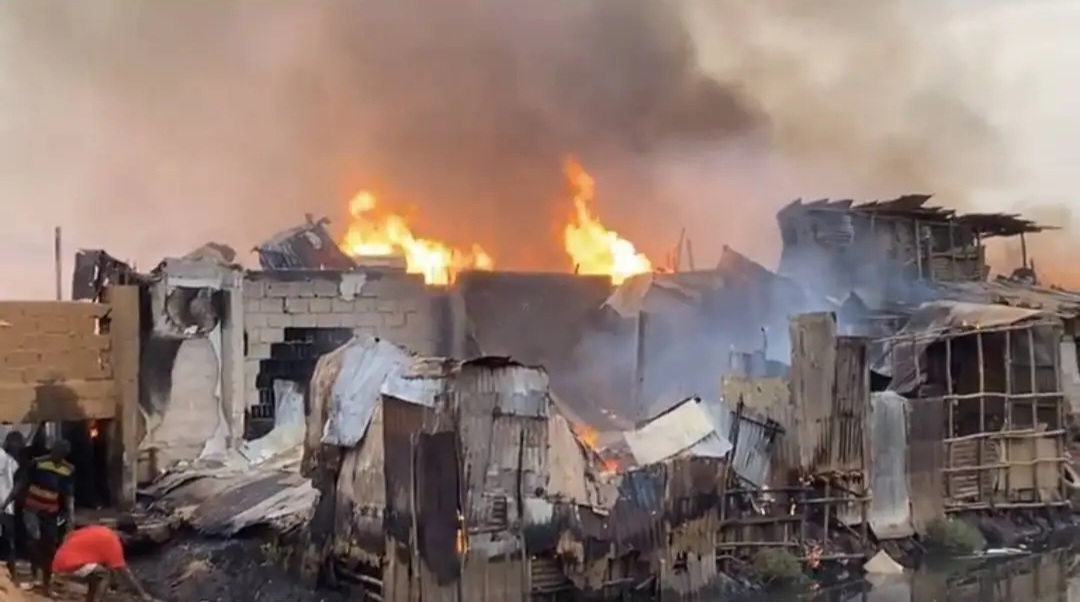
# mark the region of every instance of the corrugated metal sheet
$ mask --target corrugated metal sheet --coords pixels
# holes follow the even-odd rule
[[[345,451],[343,455],[336,489],[334,549],[341,556],[377,566],[382,555],[384,546],[383,520],[386,504],[386,491],[382,404],[377,404],[368,432],[361,444]]]
[[[911,518],[911,508],[907,482],[907,400],[892,391],[871,394],[871,443],[872,463],[871,484],[872,498],[868,518],[875,535],[881,540],[905,538],[914,534]]]
[[[716,432],[709,416],[696,399],[691,398],[675,406],[634,431],[625,433],[625,439],[637,463],[642,466],[657,463],[686,451]],[[725,454],[731,449],[728,443],[728,448],[721,451]],[[709,443],[707,449],[714,447]],[[716,449],[723,449],[720,444]]]
[[[399,371],[411,361],[411,355],[403,349],[387,341],[369,336],[355,338],[347,344],[339,371],[333,385],[325,430],[322,443],[344,447],[352,447],[363,439],[375,408],[381,400],[380,392],[383,384],[389,375]]]
[[[380,390],[382,395],[417,405],[432,408],[436,406],[440,397],[446,393],[448,385],[448,378],[457,368],[457,361],[441,358],[423,358],[417,357],[400,369],[389,374],[382,384]]]
[[[256,525],[271,525],[284,532],[300,525],[309,518],[318,495],[309,481],[294,473],[274,472],[254,472],[236,479],[234,483],[197,506],[191,517],[190,525],[204,534],[229,536]]]
[[[919,399],[909,402],[909,449],[908,484],[912,513],[912,523],[917,533],[925,534],[928,525],[944,516],[943,470],[945,466],[944,445],[946,418],[944,402],[939,399]]]
[[[778,433],[782,430],[779,424],[757,419],[744,413],[740,422],[732,469],[737,475],[755,487],[759,488],[766,484],[768,479],[773,446]],[[729,439],[737,413],[726,404],[721,402],[703,402],[718,435],[723,437],[729,451],[732,445]]]
[[[325,225],[330,222],[324,218],[315,222],[309,215],[305,224],[283,231],[256,247],[261,267],[266,270],[321,269],[346,271],[356,269],[358,265],[339,248],[327,231]]]
[[[463,395],[497,395],[496,409],[503,414],[524,417],[548,417],[551,403],[548,391],[549,379],[547,372],[543,368],[527,366],[507,358],[489,356],[463,362],[459,374],[455,381],[454,390]]]
[[[910,317],[896,337],[875,346],[875,354],[871,361],[871,369],[875,372],[892,378],[889,389],[902,394],[908,393],[920,384],[915,372],[915,356],[921,357],[926,348],[948,333],[975,329],[1010,325],[1025,321],[1052,317],[1047,313],[1037,310],[994,304],[985,304],[950,301],[936,301],[922,304]]]
[[[870,410],[870,388],[867,361],[867,340],[856,337],[838,337],[836,341],[836,375],[834,381],[835,392],[832,401],[829,423],[823,433],[825,439],[820,442],[818,456],[815,465],[817,470],[845,473],[861,472],[865,467],[867,421]]]

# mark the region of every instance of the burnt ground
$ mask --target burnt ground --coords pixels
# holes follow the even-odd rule
[[[153,552],[133,555],[130,561],[132,569],[143,585],[152,595],[166,602],[317,602],[345,602],[346,598],[343,594],[326,590],[315,590],[302,584],[276,562],[281,551],[260,539],[209,540],[194,538],[173,540]],[[134,601],[134,596],[121,596],[116,599],[125,602]]]

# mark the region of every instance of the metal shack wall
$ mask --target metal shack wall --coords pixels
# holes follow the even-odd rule
[[[870,525],[876,537],[880,540],[904,538],[914,534],[911,515],[911,502],[908,491],[907,474],[907,399],[893,392],[873,393],[871,398],[872,408],[870,428],[872,465],[871,480],[872,499],[869,514]]]
[[[786,426],[790,431],[798,431],[799,457],[799,466],[804,469],[813,469],[820,443],[825,439],[825,432],[831,420],[836,373],[836,324],[835,315],[830,313],[813,313],[796,316],[792,321],[790,330],[792,349],[791,380],[793,403],[796,409],[796,424]]]
[[[548,376],[542,369],[532,368],[497,358],[481,359],[463,364],[453,383],[450,399],[456,411],[464,472],[464,517],[468,542],[460,587],[461,602],[492,599],[511,601],[528,599],[530,590],[528,557],[525,551],[523,509],[527,498],[538,497],[548,483],[549,409]]]

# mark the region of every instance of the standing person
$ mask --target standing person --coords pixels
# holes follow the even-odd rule
[[[18,459],[25,445],[25,439],[20,431],[12,430],[6,435],[0,455],[0,501],[0,536],[2,540],[4,560],[9,571],[12,582],[17,584],[16,563],[17,542],[16,531],[16,515],[15,510],[16,484],[21,476]]]
[[[102,602],[112,580],[117,577],[122,581],[145,602],[155,602],[154,598],[143,589],[127,565],[121,540],[117,533],[105,526],[95,525],[74,530],[64,541],[57,550],[51,566],[52,571],[59,574],[67,574],[86,581],[88,587],[85,602]],[[136,525],[129,516],[118,520],[117,527],[121,532],[130,534],[136,532]]]
[[[17,493],[23,500],[23,521],[26,527],[30,559],[35,576],[40,572],[44,591],[47,597],[51,592],[52,560],[60,540],[60,526],[63,519],[69,525],[74,525],[74,502],[73,481],[74,469],[67,459],[71,446],[64,440],[56,440],[47,456],[38,458],[33,461]]]

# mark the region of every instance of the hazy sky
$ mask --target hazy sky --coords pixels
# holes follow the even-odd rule
[[[432,105],[417,102],[385,114],[387,102],[358,107],[370,89],[344,79],[356,70],[397,90],[396,71],[425,67],[408,61],[352,63],[345,59],[366,48],[362,39],[336,38],[332,13],[281,8],[266,12],[256,36],[242,37],[232,30],[248,21],[238,7],[264,4],[220,3],[221,19],[191,14],[172,17],[149,5],[116,2],[66,14],[65,28],[15,2],[0,11],[0,199],[0,298],[49,298],[52,294],[52,229],[62,225],[66,239],[66,282],[74,249],[103,247],[147,270],[164,255],[181,254],[210,239],[232,245],[246,258],[251,245],[302,218],[305,212],[330,213],[371,176],[355,177],[355,158],[402,187],[412,160],[429,171],[428,179],[466,195],[477,182],[453,182],[444,172],[473,170],[472,179],[497,178],[498,192],[470,211],[451,202],[425,210],[460,220],[461,236],[482,236],[498,226],[483,216],[509,208],[507,190],[544,188],[534,172],[512,162],[485,175],[480,157],[543,156],[552,150],[534,139],[553,129],[544,120],[522,124],[514,105],[555,98],[577,104],[572,118],[604,116],[604,102],[629,98],[607,126],[619,129],[621,117],[638,122],[635,72],[589,89],[597,74],[586,68],[577,73],[585,92],[579,96],[542,87],[565,76],[507,87],[491,107],[511,114],[489,116],[467,93],[450,99],[456,120],[476,119],[490,142],[458,167],[443,164],[454,148],[384,159],[380,148],[405,149],[432,116]],[[899,156],[854,167],[878,177],[884,164],[898,174],[928,175],[908,156],[922,144],[932,156],[964,146],[939,143],[938,120],[916,121],[927,131],[897,132],[898,145],[855,131],[875,124],[875,111],[863,111],[850,125],[835,121],[849,110],[816,112],[835,119],[821,126],[797,119],[802,105],[825,110],[831,98],[790,98],[800,90],[775,75],[750,82],[777,124],[784,151],[801,159],[795,169],[777,154],[757,155],[729,142],[711,151],[665,153],[649,168],[651,188],[625,175],[628,163],[596,161],[601,215],[656,256],[675,241],[680,224],[687,226],[702,265],[726,243],[765,259],[776,243],[771,213],[795,194],[859,195],[854,182],[823,176],[804,162],[807,143],[837,140],[836,161],[881,148]],[[982,209],[1019,209],[1020,205],[1074,207],[1072,158],[1080,155],[1080,124],[1071,107],[1080,106],[1080,41],[1080,1],[951,0],[946,3],[949,45],[961,65],[954,75],[987,92],[968,99],[997,132],[997,181],[967,195]],[[540,12],[481,21],[481,33],[541,38],[560,29],[540,30],[545,15],[575,20],[578,15]],[[576,63],[579,59],[551,54],[597,34],[588,28],[556,44],[544,39],[524,47],[537,65]],[[738,83],[754,79],[753,64],[725,64],[725,36],[715,36],[710,65]],[[833,47],[837,64],[853,63],[850,50],[875,38],[876,30],[857,41],[859,27],[886,27],[864,12],[850,22],[853,39]],[[678,41],[656,35],[656,77],[680,72]],[[550,143],[609,131],[568,119]],[[503,215],[516,220],[511,243],[548,216],[522,213],[520,206]],[[437,16],[408,32],[416,36],[445,34],[444,19]],[[593,52],[644,52],[614,35]],[[890,85],[889,66],[855,65],[881,78],[861,91]],[[536,12],[553,5],[570,14],[584,3],[553,1],[528,5]],[[547,118],[561,106],[526,106],[528,119]],[[793,81],[802,73],[798,61],[825,62],[796,47]],[[814,32],[827,42],[842,25],[829,22]],[[742,40],[726,57],[741,56],[761,40]],[[1067,240],[1059,237],[1043,254],[1067,254]],[[528,248],[497,251],[496,262],[514,252],[526,262]],[[769,14],[735,14],[759,27]],[[660,206],[623,199],[656,194]],[[511,81],[518,76],[496,63],[492,72]],[[765,51],[760,58],[772,69],[785,66]],[[366,37],[396,39],[391,30],[369,31]],[[785,0],[743,4],[786,8]],[[463,41],[454,39],[440,54],[457,52]],[[384,139],[366,145],[364,127]],[[430,199],[439,188],[414,183]],[[512,136],[498,136],[506,124],[517,127]],[[798,40],[817,51],[813,35]],[[491,83],[479,78],[470,84],[480,89]],[[928,181],[950,185],[935,173]],[[449,138],[462,135],[448,123]],[[443,67],[427,65],[434,78]],[[652,61],[652,49],[636,61]],[[891,0],[894,9],[910,0]],[[698,44],[710,35],[698,30]],[[817,3],[841,6],[844,0]]]

